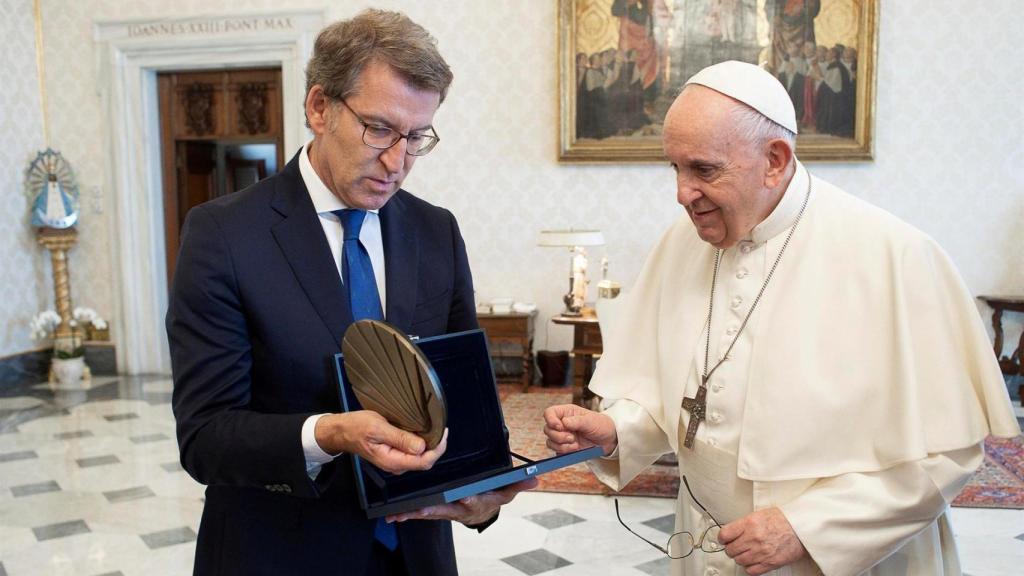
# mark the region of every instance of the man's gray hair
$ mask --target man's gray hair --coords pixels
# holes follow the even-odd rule
[[[313,54],[306,68],[306,95],[317,84],[322,85],[325,95],[334,99],[346,98],[356,91],[358,77],[369,62],[378,61],[388,65],[414,87],[438,92],[442,103],[453,78],[450,68],[438,51],[436,41],[429,32],[400,12],[368,9],[349,20],[335,22],[321,31],[316,40]]]
[[[766,144],[772,140],[779,139],[786,141],[795,152],[796,136],[793,132],[763,115],[752,107],[737,101],[732,114],[734,122],[736,134],[751,144],[758,146]]]

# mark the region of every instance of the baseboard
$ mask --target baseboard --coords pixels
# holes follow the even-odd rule
[[[49,372],[50,360],[52,356],[52,349],[41,349],[28,351],[0,358],[0,387],[34,381],[42,382],[47,380]],[[88,341],[84,344],[86,351],[85,360],[93,376],[108,376],[117,374],[116,358],[116,345],[111,342]]]
[[[113,342],[105,341],[88,341],[85,343],[86,353],[86,363],[89,367],[92,374],[99,376],[109,376],[117,374],[116,355],[116,346]]]
[[[51,348],[42,350],[33,350],[0,358],[0,387],[19,384],[29,381],[46,381],[52,352]]]

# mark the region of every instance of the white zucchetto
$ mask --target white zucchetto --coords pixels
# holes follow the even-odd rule
[[[750,106],[766,117],[796,134],[798,130],[793,103],[785,88],[773,75],[756,65],[738,61],[725,61],[704,68],[691,77],[685,84],[698,84],[714,90]]]

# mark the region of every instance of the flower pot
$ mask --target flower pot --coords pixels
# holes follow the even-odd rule
[[[82,380],[85,369],[85,364],[84,357],[77,357],[68,359],[52,358],[52,371],[55,378],[61,385],[69,386],[78,384]]]

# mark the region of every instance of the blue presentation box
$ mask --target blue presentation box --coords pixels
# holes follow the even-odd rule
[[[485,334],[482,330],[472,330],[453,334],[419,339],[414,342],[430,361],[439,378],[447,406],[449,435],[446,452],[430,470],[408,472],[396,475],[382,471],[358,456],[352,455],[353,467],[361,504],[369,518],[373,518],[417,510],[423,507],[452,502],[600,456],[602,449],[595,447],[536,461],[511,453]],[[342,408],[347,412],[362,409],[345,375],[343,355],[339,353],[334,356]],[[537,428],[544,425],[538,414]],[[524,462],[513,466],[513,458]]]

